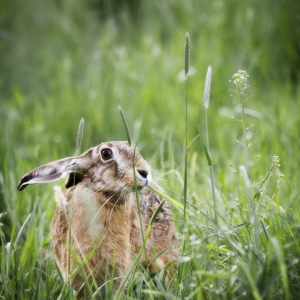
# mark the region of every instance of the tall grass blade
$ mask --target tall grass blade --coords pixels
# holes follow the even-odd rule
[[[185,80],[186,84],[185,111],[186,114],[185,119],[185,130],[186,128],[185,137],[185,154],[184,175],[184,224],[183,239],[182,256],[184,256],[186,245],[186,233],[187,229],[186,218],[187,220],[186,213],[187,189],[187,163],[188,149],[187,118],[187,82],[189,68],[190,50],[190,38],[188,32],[187,32],[185,36],[185,44],[184,48],[185,50],[184,54],[184,58]],[[184,265],[183,262],[180,269],[179,267],[178,275],[177,277],[180,282],[182,279],[181,277]]]
[[[285,296],[285,299],[290,299],[290,295],[288,281],[287,270],[281,251],[280,246],[276,238],[272,236],[271,241],[271,242],[274,248],[274,251],[276,255],[280,269],[281,274],[283,282],[283,288]]]
[[[184,213],[185,229],[186,227],[186,215],[187,193],[187,157],[188,153],[187,152],[188,150],[186,146],[185,153],[185,162],[184,179]]]
[[[5,247],[6,261],[6,276],[8,279],[9,270],[10,262],[11,248],[11,244],[9,241]]]
[[[152,226],[158,214],[161,210],[165,202],[165,200],[163,200],[159,205],[155,211],[152,215],[152,216],[149,223],[148,227],[145,234],[145,240],[147,240],[149,236]]]
[[[136,177],[135,160],[135,156],[136,148],[135,146],[132,158],[132,163],[134,178],[134,185],[136,197],[137,206],[138,208],[138,212],[140,223],[141,232],[143,241],[143,248],[145,252],[145,256],[146,264],[148,264],[146,248],[145,244],[147,239],[145,238],[142,223],[142,219],[140,207],[139,197],[137,184]],[[129,134],[129,130],[127,127],[128,131],[128,135]],[[130,135],[129,136],[130,138]],[[129,144],[129,141],[128,142]]]
[[[68,262],[66,276],[65,280],[70,279],[71,269],[70,253],[71,245],[72,224],[73,210],[73,201],[74,193],[75,189],[73,189],[72,194],[71,207],[71,211],[69,221],[68,240],[68,255],[67,260]],[[77,158],[79,154],[82,141],[84,126],[84,119],[82,118],[80,122],[77,135],[76,148],[76,156]],[[60,201],[64,202],[64,195],[60,200]],[[68,284],[70,290],[71,291],[71,282],[69,282],[69,286]],[[71,292],[70,292],[70,296],[72,299],[73,295],[72,292]],[[66,210],[63,203],[60,204],[62,204],[62,208]],[[75,169],[75,173],[76,173],[77,165],[76,163]],[[74,178],[73,185],[75,185],[75,175]]]
[[[246,279],[250,286],[249,293],[251,290],[252,295],[255,300],[259,300],[263,299],[261,298],[258,290],[249,271],[242,263],[238,262],[239,269],[240,269],[246,278]]]
[[[212,162],[209,154],[204,144],[201,134],[199,133],[201,141],[204,151],[207,161],[209,167],[213,166],[212,165]]]
[[[84,126],[84,118],[82,118],[79,125],[77,137],[76,146],[76,156],[78,156],[80,152],[80,149],[82,141]]]
[[[243,165],[239,167],[241,172],[247,188],[249,189],[251,188],[251,184],[250,180],[248,176],[248,172],[246,170],[245,165],[244,167]]]
[[[265,227],[264,221],[261,219],[260,218],[260,222],[264,232],[266,238],[269,243],[269,236],[267,231]]]
[[[156,282],[159,288],[159,289],[161,292],[165,300],[167,300],[166,294],[165,290],[163,286],[158,278],[156,278]]]
[[[16,240],[14,245],[15,249],[17,248],[20,238],[25,228],[31,217],[32,213],[31,214],[30,213],[24,222],[19,232],[18,233]]]
[[[184,206],[182,204],[168,196],[164,194],[158,190],[151,186],[148,186],[148,188],[155,192],[157,194],[164,199],[166,199],[168,203],[169,203],[174,206],[182,212],[184,212],[183,209],[184,211]],[[192,212],[187,209],[186,211],[192,214],[193,214]],[[189,222],[189,218],[187,217],[186,218]]]
[[[263,290],[261,292],[261,297],[264,298],[266,297],[270,289],[276,281],[280,276],[281,275],[281,271],[277,271],[268,282],[269,283],[265,284]],[[286,269],[288,269],[292,266],[299,263],[299,259],[295,258],[297,259],[294,259],[286,265]]]
[[[130,148],[131,146],[131,138],[129,129],[125,116],[121,107],[119,105],[119,109],[122,120],[126,134],[129,146]]]
[[[214,206],[215,212],[215,221],[218,227],[218,219],[216,209],[216,199],[214,182],[213,175],[212,166],[212,162],[209,154],[204,144],[201,134],[199,133],[201,141],[205,154],[209,168],[210,174],[211,184],[213,199]],[[219,249],[219,237],[217,233],[217,267],[218,267]],[[206,126],[207,136],[207,144],[208,142],[208,129]],[[200,129],[199,130],[200,132]]]
[[[35,293],[34,300],[38,300],[39,298],[39,290],[40,282],[40,278],[39,276],[37,286],[35,288]]]
[[[187,146],[188,149],[195,141],[200,135],[199,133],[196,137],[191,140],[191,142],[189,142],[189,144]]]
[[[145,251],[145,258],[147,265],[147,269],[150,265],[148,262],[146,252],[146,245],[145,247],[148,237],[149,237],[152,226],[158,214],[162,208],[164,204],[165,200],[163,200],[157,208],[154,213],[153,213],[146,231],[145,235],[143,235],[143,244],[141,249],[140,250],[139,254],[137,258],[139,260],[141,256],[143,251]],[[134,275],[136,271],[136,266],[133,273],[133,275]]]
[[[164,253],[168,250],[173,246],[175,245],[173,244],[172,244],[157,254],[156,255],[149,263],[149,266],[156,260]]]

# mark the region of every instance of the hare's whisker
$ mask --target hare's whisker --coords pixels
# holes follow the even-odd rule
[[[104,206],[113,196],[117,194],[117,192],[115,193],[111,196],[108,198],[109,199],[105,201],[105,202],[100,208],[94,217],[92,221],[93,223],[95,219],[100,211]]]
[[[113,196],[110,196],[100,208],[94,217],[92,221],[93,223],[95,219],[100,211],[110,199],[122,190],[125,186],[124,186],[120,188],[116,191],[116,192],[111,195]]]

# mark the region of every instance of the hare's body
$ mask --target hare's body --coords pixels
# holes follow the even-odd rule
[[[123,275],[129,271],[134,259],[132,252],[137,256],[140,252],[143,242],[134,186],[134,180],[132,160],[133,149],[130,149],[127,142],[110,142],[92,148],[77,158],[67,158],[40,167],[25,175],[18,186],[21,191],[27,184],[55,181],[69,174],[69,180],[66,185],[68,189],[63,193],[66,200],[65,205],[58,205],[52,223],[51,232],[56,261],[64,278],[78,266],[78,262],[86,260],[84,267],[85,272],[90,281],[99,286],[107,280],[107,269],[114,278],[125,276]],[[146,243],[146,251],[148,263],[157,254],[170,246],[156,261],[157,270],[162,270],[168,262],[170,265],[167,270],[169,280],[172,271],[176,271],[178,254],[176,232],[174,223],[163,219],[172,219],[172,214],[169,204],[165,202],[153,225],[148,239]],[[152,181],[150,168],[147,163],[137,151],[134,160],[135,165],[136,181],[142,197],[139,199],[143,231],[146,231],[154,210],[158,207],[162,199],[145,186],[150,185],[163,192],[157,184]],[[84,282],[81,275],[73,276],[75,290],[83,292],[82,286]],[[143,250],[140,261],[146,267],[146,258]],[[150,267],[150,273],[156,272],[156,268],[154,262]],[[118,278],[115,282],[115,289],[119,286],[122,280]],[[67,250],[71,231],[71,251]],[[67,264],[70,251],[70,266]],[[71,218],[71,229],[69,227]]]
[[[133,261],[133,256],[130,249],[138,256],[143,243],[135,195],[133,192],[123,196],[119,200],[117,195],[112,198],[113,202],[109,202],[101,208],[107,199],[100,193],[91,197],[85,190],[84,184],[75,188],[73,199],[73,213],[71,229],[72,234],[71,243],[72,247],[82,260],[91,253],[92,249],[97,249],[88,261],[88,266],[86,270],[87,275],[92,271],[93,275],[97,274],[96,279],[98,285],[102,284],[105,280],[105,274],[108,260],[110,271],[115,270],[115,277],[124,276],[123,270],[127,273]],[[154,258],[153,241],[153,237],[155,242],[155,250],[156,254],[173,244],[175,245],[168,251],[159,257],[156,262],[160,271],[168,262],[176,259],[177,255],[175,228],[173,223],[156,218],[146,245],[148,263]],[[73,188],[69,188],[65,193],[66,199],[69,199],[67,205],[67,214],[65,214],[60,206],[57,206],[55,215],[52,222],[51,234],[56,258],[60,269],[63,275],[67,274],[68,262],[68,246],[69,222],[71,207]],[[153,212],[152,203],[156,209],[161,200],[158,196],[151,191],[144,189],[140,192],[144,200],[144,204],[140,201],[143,228],[145,233]],[[158,217],[168,219],[172,217],[169,205],[165,203]],[[74,288],[77,290],[83,282],[80,276],[74,284]],[[140,260],[143,265],[146,265],[144,252]],[[154,263],[150,268],[150,273],[155,272]],[[174,260],[174,270],[176,270],[177,263]],[[93,216],[100,210],[95,220]],[[172,269],[170,268],[168,273],[172,274]],[[154,188],[159,188],[159,187],[153,183]],[[74,260],[75,268],[77,265],[76,260]],[[86,203],[93,200],[93,204]]]

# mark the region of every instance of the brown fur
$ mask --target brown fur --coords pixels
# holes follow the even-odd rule
[[[89,254],[94,251],[84,266],[84,270],[90,281],[94,278],[94,284],[99,287],[107,280],[106,276],[107,264],[111,276],[120,277],[129,271],[134,259],[130,249],[135,255],[139,254],[143,243],[134,187],[134,178],[132,164],[132,158],[133,149],[130,149],[127,142],[110,142],[91,149],[80,156],[77,163],[77,172],[81,173],[82,182],[69,188],[64,193],[66,200],[66,212],[58,205],[52,222],[51,233],[56,261],[65,279],[71,268],[71,275],[78,265],[78,261],[84,261]],[[154,243],[156,255],[172,244],[174,245],[156,260],[158,270],[162,269],[169,263],[167,279],[171,280],[172,270],[176,271],[178,254],[176,232],[174,224],[161,218],[171,219],[172,215],[170,206],[166,201],[152,227],[146,246],[146,250],[148,262],[154,258]],[[135,157],[135,168],[148,173],[146,180],[136,172],[137,184],[141,190],[142,199],[140,201],[143,231],[146,231],[154,209],[158,207],[162,199],[145,185],[150,184],[157,189],[164,192],[156,183],[151,182],[150,167],[137,151]],[[48,165],[62,173],[70,169],[69,165],[73,158],[69,158],[40,167],[42,171],[38,168],[25,175],[19,185],[20,190],[31,182],[24,180],[25,177],[31,179],[33,183],[43,182],[42,174],[47,178],[52,171],[47,169]],[[80,272],[73,277],[74,289],[84,295],[83,280]],[[101,158],[101,150],[104,146],[113,149],[114,156],[111,160],[105,161]],[[71,212],[73,212],[71,222],[71,248],[70,255],[71,267],[68,266],[68,252],[69,228]],[[146,267],[146,259],[143,251],[140,261]],[[115,291],[120,286],[122,279],[115,281]],[[150,267],[150,273],[154,273],[156,269],[154,262]],[[62,167],[55,167],[58,162],[64,162]]]

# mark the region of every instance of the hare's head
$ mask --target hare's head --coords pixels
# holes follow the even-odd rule
[[[151,172],[149,165],[137,151],[133,143],[130,149],[128,142],[110,142],[103,143],[96,147],[90,149],[78,157],[71,157],[52,162],[37,168],[23,176],[18,186],[18,190],[23,190],[27,185],[40,183],[53,182],[65,177],[70,176],[65,186],[68,188],[81,182],[86,184],[95,191],[112,192],[117,192],[126,193],[134,190],[134,177],[132,156],[135,154],[134,160],[136,181],[138,188],[143,188],[152,181]]]

